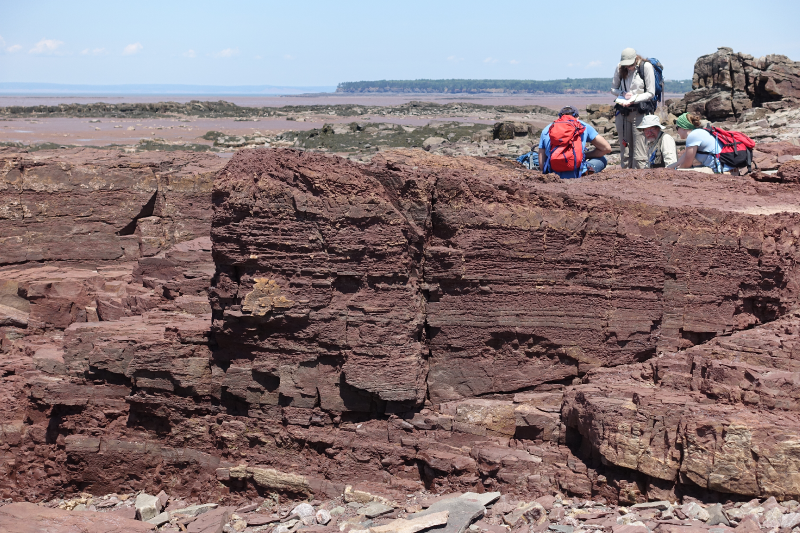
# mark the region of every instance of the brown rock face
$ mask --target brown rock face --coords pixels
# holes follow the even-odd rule
[[[586,179],[562,181],[498,161],[438,156],[419,151],[385,152],[365,166],[328,156],[288,150],[241,150],[216,176],[211,234],[177,243],[153,241],[139,217],[130,239],[136,258],[21,263],[0,268],[0,471],[0,497],[39,499],[64,492],[164,491],[187,498],[236,500],[279,492],[301,497],[372,492],[394,499],[421,488],[477,491],[496,488],[533,497],[553,492],[632,503],[650,498],[711,497],[714,492],[752,496],[798,497],[797,365],[799,340],[797,243],[800,238],[799,186],[683,172],[609,170]],[[166,161],[198,165],[191,155],[162,154]],[[159,215],[161,223],[173,228],[176,219]],[[105,224],[110,243],[118,226]],[[149,178],[130,185],[140,191]]]
[[[734,53],[731,48],[721,47],[717,52],[700,57],[695,64],[693,79],[693,91],[688,93],[679,101],[670,105],[670,111],[676,115],[686,112],[698,114],[712,120],[718,120],[740,115],[746,110],[752,107],[759,107],[768,102],[783,102],[784,106],[796,105],[800,98],[800,64],[783,55],[770,55],[758,58],[742,53]]]
[[[309,408],[338,402],[338,411],[364,411],[332,397],[351,390],[379,402],[418,404],[427,396],[435,403],[527,389],[547,383],[568,383],[591,368],[644,361],[660,350],[685,348],[715,336],[782,315],[795,301],[795,267],[777,256],[767,261],[764,222],[742,214],[700,215],[696,210],[642,205],[611,198],[592,198],[577,192],[567,200],[558,195],[564,184],[536,184],[470,160],[471,169],[437,167],[434,175],[409,170],[413,164],[442,165],[442,159],[394,161],[355,175],[357,168],[320,157],[255,151],[227,166],[218,183],[213,237],[220,277],[215,294],[215,338],[234,366],[257,367],[280,382],[278,395]],[[257,290],[258,279],[269,280],[289,302],[256,310],[241,303]],[[324,365],[323,375],[341,373],[334,386],[306,387],[295,373],[316,375]],[[310,169],[327,163],[325,173]],[[775,274],[765,277],[766,263]],[[788,222],[775,217],[778,228]]]
[[[85,149],[74,149],[54,152],[21,153],[12,151],[0,151],[0,265],[38,261],[106,261],[135,260],[139,257],[154,255],[171,244],[207,235],[210,222],[209,204],[213,175],[224,162],[214,155],[175,153],[126,154],[122,152]]]

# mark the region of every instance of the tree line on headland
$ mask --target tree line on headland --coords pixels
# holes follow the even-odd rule
[[[574,79],[568,78],[559,80],[486,80],[452,79],[432,80],[428,79],[412,80],[389,80],[346,82],[340,83],[337,87],[336,93],[375,93],[379,92],[396,93],[523,93],[546,94],[595,93],[604,93],[610,91],[612,78],[594,78]],[[665,93],[685,93],[692,89],[692,80],[665,80]]]

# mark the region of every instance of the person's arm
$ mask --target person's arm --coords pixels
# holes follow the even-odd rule
[[[663,161],[665,166],[669,166],[677,162],[677,155],[676,144],[672,136],[663,132],[661,142],[661,150]]]
[[[697,146],[687,146],[685,150],[681,153],[676,163],[669,165],[668,168],[691,168],[697,153]]]
[[[615,96],[619,96],[621,93],[621,79],[619,73],[619,67],[617,67],[614,72],[614,75],[612,81],[612,86],[611,91]]]
[[[546,152],[544,148],[540,148],[538,149],[539,161],[539,167],[540,171],[544,173],[544,170],[546,166],[547,161],[546,156]]]
[[[642,70],[644,75],[645,91],[634,98],[634,102],[651,100],[655,95],[655,81],[654,68],[651,63],[648,61],[643,64]]]
[[[598,134],[594,139],[589,142],[594,146],[593,150],[585,154],[585,158],[588,159],[599,158],[605,155],[610,154],[612,150],[610,145],[608,141]]]

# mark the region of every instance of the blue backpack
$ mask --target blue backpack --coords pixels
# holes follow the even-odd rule
[[[539,170],[539,158],[538,151],[531,151],[517,158],[517,162],[521,164],[528,169],[532,169]]]
[[[659,101],[663,100],[664,83],[663,66],[660,61],[654,58],[650,58],[646,61],[653,65],[655,81],[655,88],[644,87],[646,92],[653,92],[654,96],[653,101],[654,105],[653,112],[658,105]],[[641,62],[638,69],[639,76],[643,81],[645,78],[643,70],[644,62]]]

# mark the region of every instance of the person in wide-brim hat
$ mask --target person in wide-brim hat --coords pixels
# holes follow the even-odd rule
[[[661,123],[659,117],[655,115],[646,115],[637,127],[643,134],[646,142],[648,157],[648,168],[661,168],[672,164],[677,161],[677,150],[675,140],[668,134],[664,133],[665,128]]]
[[[615,103],[615,122],[620,142],[620,164],[622,168],[648,168],[648,161],[646,141],[642,132],[638,127],[644,117],[653,111],[651,106],[655,95],[655,72],[652,64],[640,55],[632,48],[626,48],[621,53],[620,60],[614,73],[611,92],[617,96]]]

